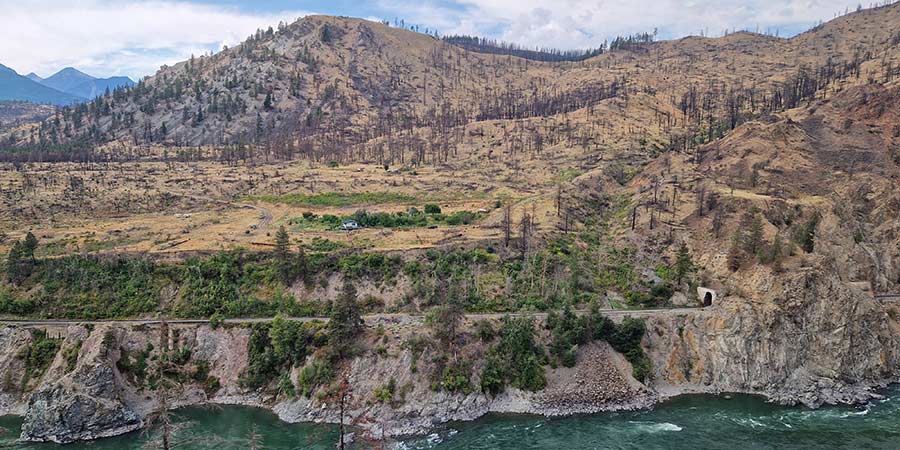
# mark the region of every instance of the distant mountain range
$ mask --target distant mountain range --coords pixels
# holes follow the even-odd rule
[[[13,70],[0,64],[0,101],[7,100],[13,100],[26,101],[34,103],[44,103],[58,105],[67,105],[81,102],[86,100],[85,98],[63,92],[47,86],[20,75]]]
[[[0,64],[0,101],[11,100],[50,104],[63,106],[90,100],[104,94],[108,88],[111,91],[119,87],[129,87],[135,84],[132,80],[126,77],[115,77],[103,79],[99,79],[83,73],[73,68],[67,68],[45,79],[33,73],[26,76],[19,75],[16,71]]]
[[[26,76],[31,80],[62,92],[66,93],[87,99],[92,99],[102,95],[108,90],[112,91],[120,87],[130,87],[135,84],[130,78],[126,77],[95,78],[76,69],[68,67],[45,79],[33,73]]]

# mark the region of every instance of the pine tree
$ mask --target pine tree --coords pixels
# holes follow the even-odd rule
[[[340,360],[350,353],[355,338],[362,330],[364,323],[359,313],[356,288],[349,277],[345,277],[342,291],[332,308],[328,324],[331,349],[332,355]]]
[[[35,252],[38,246],[38,240],[30,231],[24,240],[15,242],[9,252],[7,258],[7,277],[9,281],[15,284],[19,284],[32,274],[36,263]]]
[[[777,234],[774,239],[771,245],[768,246],[765,253],[764,263],[771,264],[775,271],[781,271],[781,262],[784,252],[784,245],[783,240],[780,234]]]
[[[20,282],[20,269],[22,257],[22,245],[21,241],[16,241],[13,245],[8,254],[7,261],[7,277],[10,282],[17,284]]]
[[[428,315],[426,319],[426,323],[432,330],[435,338],[439,340],[444,347],[451,348],[453,347],[458,337],[458,331],[464,316],[464,312],[461,303],[459,292],[459,286],[463,283],[456,277],[452,277],[449,282],[449,286],[447,289],[447,296],[445,304],[435,307]]]
[[[23,251],[23,257],[29,259],[32,263],[35,262],[35,252],[38,246],[38,241],[32,232],[28,232],[26,236],[22,247]]]
[[[748,256],[756,256],[762,248],[763,240],[763,226],[761,221],[755,211],[747,211],[742,216],[735,237],[739,245],[742,252]]]
[[[275,238],[275,244],[274,257],[279,277],[283,283],[287,284],[293,281],[294,274],[292,256],[290,250],[290,236],[283,225],[278,228]]]
[[[677,283],[680,287],[685,276],[694,271],[695,269],[686,243],[682,242],[681,246],[678,251],[675,266],[675,272]]]

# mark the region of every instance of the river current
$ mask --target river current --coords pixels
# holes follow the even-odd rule
[[[741,395],[725,396],[694,395],[679,397],[658,405],[652,410],[549,419],[541,417],[509,415],[492,415],[473,422],[448,424],[427,436],[404,439],[392,446],[399,449],[475,450],[484,449],[515,450],[536,449],[681,450],[759,450],[900,449],[900,387],[893,387],[885,392],[885,398],[860,407],[828,407],[817,410],[773,405],[758,397]],[[180,409],[174,416],[179,429],[174,438],[182,450],[213,450],[247,449],[255,431],[259,448],[272,450],[307,449],[333,449],[338,438],[337,427],[328,425],[290,424],[281,422],[271,412],[245,407]],[[137,433],[90,443],[64,446],[16,443],[22,419],[5,416],[0,422],[5,431],[0,438],[0,447],[21,450],[135,450],[155,447],[147,444],[157,436],[157,431]],[[358,444],[352,448],[369,448]]]

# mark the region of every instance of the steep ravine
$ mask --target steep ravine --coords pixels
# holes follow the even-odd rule
[[[753,301],[730,294],[717,305],[702,311],[661,314],[648,320],[644,343],[653,364],[653,381],[649,388],[632,379],[629,362],[603,342],[581,346],[575,368],[547,369],[548,386],[535,394],[512,389],[494,398],[479,393],[456,395],[434,392],[429,386],[427,357],[421,357],[415,374],[411,369],[411,353],[402,345],[405,337],[428,332],[421,323],[402,319],[383,320],[385,351],[364,353],[349,364],[348,379],[353,389],[348,401],[348,420],[378,436],[422,433],[436,425],[450,421],[475,419],[491,411],[557,415],[648,407],[665,396],[688,392],[746,392],[763,394],[776,401],[817,407],[826,403],[855,403],[873,397],[872,388],[897,379],[900,361],[896,350],[900,327],[886,308],[864,293],[811,268],[759,286]],[[124,352],[135,355],[151,346],[190,350],[190,364],[207,363],[209,376],[219,382],[215,389],[196,381],[172,391],[172,407],[212,403],[253,405],[271,409],[288,422],[337,422],[336,406],[305,398],[289,399],[243,389],[238,378],[248,365],[249,328],[172,325],[163,333],[159,326],[129,326],[110,324],[95,327],[73,326],[57,331],[64,341],[46,372],[36,380],[21,382],[26,369],[18,354],[32,339],[32,329],[10,325],[0,328],[0,375],[4,381],[0,395],[0,414],[25,415],[22,440],[69,442],[126,433],[141,428],[157,406],[155,393],[137,388],[133,374],[123,372],[116,364]],[[375,391],[392,377],[399,389],[398,400],[388,404],[375,401]],[[484,348],[476,341],[465,349],[475,362],[472,373],[480,373]],[[77,359],[69,356],[80,341]]]

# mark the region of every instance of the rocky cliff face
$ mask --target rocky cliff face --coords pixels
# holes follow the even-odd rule
[[[385,345],[386,351],[365,353],[353,360],[346,373],[353,389],[347,403],[347,422],[387,435],[420,433],[447,421],[471,420],[490,412],[507,412],[558,415],[647,407],[663,396],[687,392],[744,392],[764,394],[775,401],[817,407],[823,404],[861,402],[875,396],[871,388],[897,379],[900,367],[898,315],[866,294],[828,275],[828,271],[817,266],[777,277],[765,273],[755,277],[754,296],[727,291],[717,306],[700,311],[663,313],[647,320],[646,348],[654,364],[650,388],[633,379],[629,363],[603,342],[580,347],[575,368],[547,369],[547,388],[535,394],[511,389],[495,398],[477,392],[465,395],[433,392],[428,377],[428,357],[420,358],[418,372],[411,370],[412,355],[403,345],[405,337],[422,332],[422,324],[406,319],[387,319],[380,324],[386,335],[365,338]],[[293,399],[245,389],[238,380],[248,363],[249,329],[241,327],[175,326],[171,327],[106,325],[93,328],[71,327],[60,333],[64,341],[55,359],[33,388],[18,392],[16,383],[4,383],[0,413],[24,414],[22,440],[70,442],[126,433],[143,427],[146,417],[157,408],[156,396],[123,361],[154,346],[189,350],[189,365],[204,361],[217,385],[212,389],[193,379],[175,392],[172,406],[185,406],[210,402],[259,406],[273,409],[283,420],[294,422],[338,422],[337,406],[314,397]],[[17,381],[24,369],[16,353],[31,340],[30,329],[7,326],[0,333],[0,376]],[[390,402],[377,401],[375,392],[393,378],[398,392]],[[465,350],[474,360],[473,374],[479,373],[484,347],[473,342]],[[295,382],[299,373],[296,368],[290,375]],[[70,356],[74,347],[78,348],[77,359]]]
[[[351,366],[348,379],[353,390],[347,413],[350,422],[373,431],[377,435],[395,436],[425,433],[437,425],[449,422],[474,420],[488,413],[512,413],[557,416],[643,408],[651,406],[656,400],[656,395],[631,377],[631,365],[607,344],[600,342],[580,348],[575,367],[547,369],[547,388],[534,393],[511,388],[495,397],[477,392],[464,395],[432,391],[426,375],[410,373],[410,354],[402,351],[395,357],[382,358],[367,356],[356,359]],[[333,405],[325,405],[318,400],[297,399],[278,403],[273,408],[281,419],[290,422],[317,422],[338,423],[339,416]],[[374,391],[393,378],[400,392],[392,402],[374,402]],[[478,349],[470,349],[465,354],[477,355]],[[480,362],[476,362],[475,373],[480,373]],[[420,371],[427,372],[428,368],[420,366]]]
[[[251,391],[240,385],[240,375],[247,367],[250,330],[242,327],[212,329],[207,326],[146,326],[104,325],[91,329],[75,326],[49,332],[62,340],[61,349],[33,389],[25,392],[3,392],[11,399],[2,413],[22,414],[25,418],[21,436],[22,440],[66,443],[117,435],[140,429],[159,406],[157,394],[141,381],[135,360],[150,348],[188,349],[190,358],[185,365],[204,363],[218,386],[211,390],[198,381],[190,380],[172,393],[171,406],[176,407],[208,403],[237,404],[271,408],[284,420],[292,422],[337,422],[339,417],[336,405],[314,397],[292,399],[263,392]],[[436,425],[450,421],[472,420],[490,412],[505,412],[559,415],[648,407],[656,400],[656,395],[631,377],[631,366],[606,343],[595,343],[580,348],[575,368],[547,369],[547,389],[536,393],[511,389],[497,397],[474,392],[466,395],[434,392],[428,375],[430,361],[427,355],[421,356],[418,370],[412,370],[412,354],[404,346],[405,339],[424,330],[421,321],[386,319],[382,324],[390,339],[370,338],[386,345],[387,353],[366,352],[352,361],[346,372],[353,390],[347,401],[347,422],[391,436],[426,432]],[[32,338],[30,328],[7,326],[0,334],[4,348],[23,348]],[[14,351],[0,354],[0,367],[10,377],[21,378],[24,372]],[[399,390],[393,401],[377,402],[375,392],[392,378]],[[475,360],[473,374],[480,373],[484,348],[480,342],[473,342],[466,350]],[[67,348],[78,347],[77,358],[67,356]],[[296,382],[299,370],[294,369],[289,377]]]
[[[78,349],[81,353],[73,369],[67,360],[58,355],[43,381],[29,397],[21,436],[22,440],[67,443],[117,435],[140,429],[143,425],[142,419],[131,406],[124,402],[121,379],[114,366],[117,349],[111,347],[109,342],[104,343],[105,331],[101,330],[89,334],[86,329],[75,327],[67,331],[66,342],[83,342]]]
[[[118,435],[141,429],[145,424],[145,419],[158,407],[156,395],[143,381],[119,366],[127,354],[138,354],[152,343],[160,344],[160,326],[122,326],[104,325],[95,327],[71,326],[64,329],[50,327],[47,334],[61,342],[60,347],[52,361],[36,382],[29,379],[20,352],[33,341],[35,328],[6,326],[0,332],[0,341],[4,350],[0,352],[0,373],[6,381],[2,389],[0,413],[24,415],[21,439],[27,441],[68,443]],[[170,345],[190,349],[191,361],[208,363],[210,375],[223,384],[217,392],[225,399],[238,394],[242,403],[253,404],[253,396],[244,394],[238,385],[238,376],[246,366],[248,330],[243,329],[213,330],[208,327],[174,327],[168,330]],[[179,387],[171,400],[172,407],[200,404],[211,401],[213,392],[209,392],[199,383],[189,383]]]
[[[753,301],[735,296],[725,297],[721,305],[696,314],[662,316],[648,321],[648,340],[655,371],[655,381],[662,392],[742,392],[761,393],[778,402],[816,407],[826,404],[851,403],[864,401],[874,396],[871,387],[897,379],[900,366],[896,314],[894,307],[879,304],[870,295],[841,282],[821,268],[810,268],[781,278],[759,277]]]

